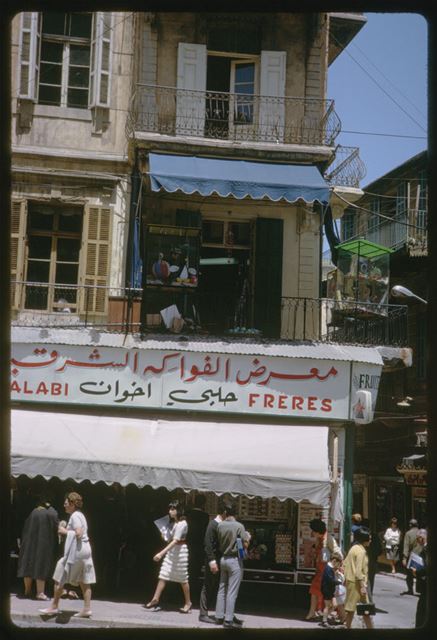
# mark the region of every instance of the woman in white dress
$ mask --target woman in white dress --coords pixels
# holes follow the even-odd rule
[[[391,517],[390,525],[386,530],[384,534],[386,557],[391,566],[391,572],[392,574],[396,573],[396,566],[399,559],[399,550],[401,539],[401,532],[398,526],[398,522],[396,517]]]
[[[192,606],[188,578],[188,550],[186,542],[186,537],[188,529],[187,523],[183,514],[183,509],[179,502],[176,501],[169,504],[169,513],[170,521],[174,523],[171,533],[170,541],[165,548],[154,556],[153,560],[157,562],[164,558],[160,571],[158,583],[151,601],[144,606],[148,609],[159,610],[159,600],[168,581],[180,583],[183,592],[185,603],[183,607],[178,610],[182,613],[190,613]]]
[[[88,533],[87,522],[85,516],[81,511],[83,503],[82,497],[77,492],[71,492],[66,497],[64,503],[64,509],[70,516],[68,523],[59,523],[58,533],[66,536],[64,551],[64,555],[57,563],[53,576],[55,583],[53,600],[50,607],[46,609],[40,609],[40,613],[47,615],[56,615],[58,611],[59,600],[63,593],[65,583],[75,586],[79,584],[81,588],[84,602],[82,611],[76,613],[73,617],[90,618],[92,614],[91,609],[91,584],[95,583],[96,579]]]

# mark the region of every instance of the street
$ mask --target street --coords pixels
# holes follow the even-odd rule
[[[21,627],[35,627],[114,628],[132,627],[155,628],[190,628],[214,630],[221,628],[198,621],[198,610],[194,609],[189,615],[182,615],[176,610],[163,610],[156,612],[146,611],[141,603],[130,603],[96,600],[92,602],[93,617],[88,620],[76,620],[71,616],[82,608],[82,601],[62,601],[62,607],[58,616],[43,619],[37,610],[45,605],[34,600],[18,599],[14,593],[11,597],[11,617],[14,624]],[[377,608],[374,624],[376,629],[402,628],[413,628],[417,603],[417,596],[399,595],[406,588],[403,574],[391,575],[383,572],[376,575],[374,600]],[[251,608],[246,605],[240,608],[237,602],[237,612],[244,620],[244,629],[276,629],[294,628],[319,629],[317,623],[304,621],[306,610],[299,608],[275,610],[274,616],[256,615],[256,607]],[[355,616],[353,624],[354,628],[361,628],[361,619]]]

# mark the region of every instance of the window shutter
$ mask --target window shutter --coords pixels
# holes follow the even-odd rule
[[[79,307],[81,312],[102,315],[107,312],[108,298],[108,292],[107,287],[109,278],[112,218],[111,209],[102,207],[88,205],[85,209],[83,238],[81,254],[81,276],[80,281],[85,287],[81,287]]]
[[[255,255],[254,309],[255,328],[262,330],[265,337],[280,337],[281,323],[282,268],[283,246],[283,221],[279,219],[271,219],[257,218],[256,223]]]
[[[261,58],[260,83],[260,103],[259,122],[260,140],[283,142],[284,138],[285,116],[285,99],[286,52],[278,51],[261,51]]]
[[[177,81],[177,99],[176,134],[181,135],[204,136],[206,88],[207,52],[206,45],[185,43],[180,42],[178,46]]]
[[[39,65],[41,34],[41,14],[37,12],[22,12],[21,17],[18,57],[18,62],[17,97],[22,100],[37,101],[37,97],[39,77]]]
[[[16,283],[23,281],[24,273],[25,238],[27,225],[27,200],[12,200],[11,207],[11,251],[10,255],[11,275],[11,299],[12,309],[19,310],[23,285]]]
[[[109,108],[110,104],[110,90],[112,47],[113,19],[113,14],[106,12],[97,12],[93,14],[93,21],[91,47],[90,81],[89,104],[90,108],[98,107]]]

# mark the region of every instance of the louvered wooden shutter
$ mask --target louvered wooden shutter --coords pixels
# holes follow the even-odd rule
[[[113,22],[113,18],[112,13],[96,12],[93,16],[91,51],[90,85],[89,100],[89,108],[99,107],[109,108],[110,104],[111,57]]]
[[[23,100],[29,100],[36,103],[39,78],[39,62],[41,35],[41,14],[36,12],[23,12],[21,16],[18,58],[17,97]]]
[[[87,206],[85,209],[83,238],[81,256],[81,284],[86,286],[81,288],[80,303],[80,311],[84,313],[101,315],[106,314],[108,303],[108,285],[110,262],[111,234],[112,220],[111,209],[97,206]]]
[[[11,257],[10,261],[11,267],[11,301],[12,309],[19,310],[23,286],[18,282],[23,281],[24,273],[25,238],[26,234],[27,218],[27,200],[12,200],[11,207]]]

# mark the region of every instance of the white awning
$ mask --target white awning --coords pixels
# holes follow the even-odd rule
[[[331,488],[328,455],[328,426],[306,426],[188,421],[145,420],[121,417],[18,410],[13,410],[11,417],[12,432],[11,465],[13,475],[56,477],[65,480],[118,483],[124,486],[132,483],[140,487],[147,485],[157,488],[226,492],[251,496],[289,498],[298,502],[305,499],[315,504],[328,505]]]

